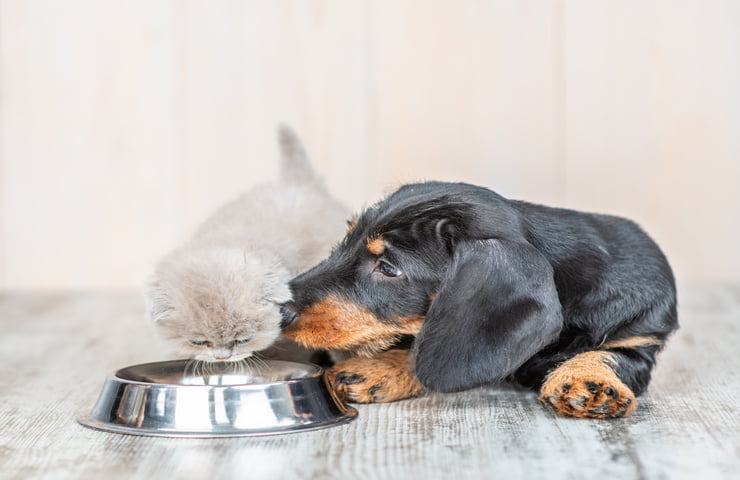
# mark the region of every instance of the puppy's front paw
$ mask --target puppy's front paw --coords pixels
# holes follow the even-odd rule
[[[424,388],[410,371],[408,360],[408,351],[398,350],[392,350],[381,353],[369,358],[358,357],[349,359],[334,366],[326,372],[326,377],[329,383],[341,400],[360,403],[369,403],[390,402],[420,395],[424,392]]]
[[[633,392],[621,381],[609,366],[610,357],[604,352],[588,352],[578,355],[562,364],[549,375],[541,389],[540,400],[561,415],[580,418],[616,418],[628,416],[637,408],[637,402]]]

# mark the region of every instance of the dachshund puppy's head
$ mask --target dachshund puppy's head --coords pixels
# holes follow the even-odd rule
[[[468,206],[444,197],[420,199],[410,202],[385,201],[367,210],[350,222],[346,236],[325,261],[290,282],[294,302],[284,305],[285,335],[310,347],[351,350],[359,354],[370,354],[387,348],[403,334],[417,335],[433,297],[437,291],[451,254],[451,233],[459,219],[470,214]]]
[[[352,221],[346,236],[325,261],[289,282],[294,299],[283,307],[284,335],[308,347],[347,350],[366,355],[388,348],[402,335],[417,335],[414,347],[417,377],[428,389],[446,391],[457,390],[506,376],[557,335],[562,323],[550,265],[539,252],[525,241],[519,214],[502,198],[490,190],[469,185],[431,182],[405,186]]]

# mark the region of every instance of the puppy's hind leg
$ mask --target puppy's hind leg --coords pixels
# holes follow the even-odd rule
[[[548,375],[541,389],[540,401],[549,405],[560,415],[583,418],[606,418],[623,417],[631,414],[637,406],[635,396],[631,389],[621,381],[614,371],[615,359],[609,352],[592,351],[579,354],[566,361]]]
[[[562,363],[547,375],[540,391],[540,400],[554,409],[556,413],[566,416],[581,418],[616,418],[628,416],[637,408],[636,396],[643,392],[650,378],[650,373],[655,362],[655,356],[661,345],[660,341],[651,337],[632,337],[602,345],[599,349],[578,354]]]

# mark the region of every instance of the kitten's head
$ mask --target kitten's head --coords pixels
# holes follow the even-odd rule
[[[210,245],[206,242],[193,241],[179,248],[162,260],[147,285],[147,314],[156,326],[161,336],[168,340],[180,355],[207,361],[238,361],[270,346],[280,336],[280,320],[279,305],[291,299],[287,283],[291,276],[276,257],[240,247],[227,247]]]

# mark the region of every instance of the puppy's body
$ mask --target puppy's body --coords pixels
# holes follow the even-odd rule
[[[240,360],[271,346],[280,336],[280,320],[279,305],[291,299],[287,281],[327,255],[331,247],[342,234],[342,224],[347,211],[339,202],[332,198],[314,174],[297,136],[287,126],[280,129],[281,171],[280,181],[255,187],[219,209],[199,227],[192,238],[160,261],[147,289],[148,314],[162,336],[169,340],[179,354],[202,360]]]
[[[541,252],[553,266],[555,283],[564,321],[558,340],[531,358],[515,375],[518,381],[529,386],[539,386],[544,374],[576,352],[587,351],[596,347],[612,351],[617,356],[633,355],[632,361],[623,364],[646,362],[645,368],[622,368],[620,372],[637,396],[644,391],[649,381],[655,355],[671,332],[677,328],[676,295],[673,274],[665,257],[658,247],[635,223],[620,217],[590,214],[550,208],[518,202],[512,202],[525,221],[531,244]],[[624,348],[619,347],[620,342],[626,342]]]
[[[332,381],[339,393],[362,402],[403,398],[396,388],[385,388],[394,376],[415,381],[407,396],[425,390],[452,391],[510,377],[528,386],[541,389],[542,399],[562,414],[585,417],[611,417],[631,414],[637,404],[633,396],[646,388],[657,353],[667,336],[677,327],[675,288],[670,266],[656,244],[633,222],[621,218],[552,208],[506,199],[487,189],[470,185],[433,182],[405,186],[361,215],[328,259],[290,282],[294,300],[288,307],[286,335],[308,346],[355,351],[370,358],[357,358],[334,367]],[[403,335],[417,335],[405,367],[382,352]],[[375,361],[395,366],[381,374],[368,373]]]

